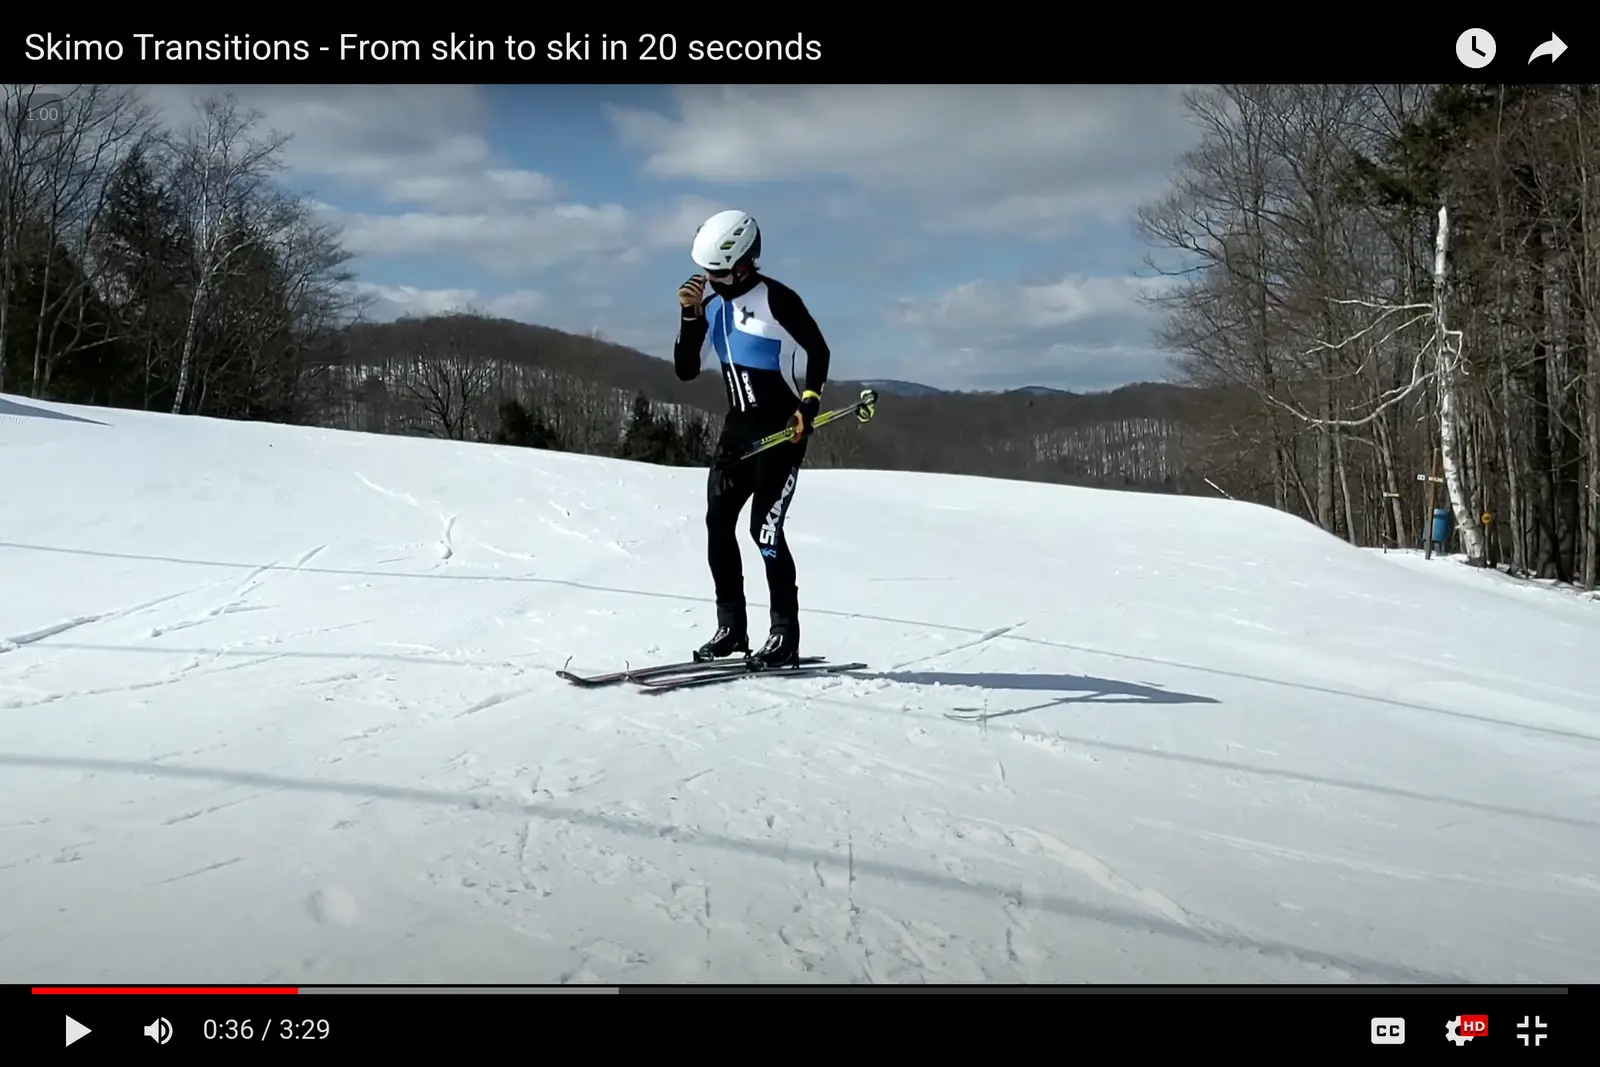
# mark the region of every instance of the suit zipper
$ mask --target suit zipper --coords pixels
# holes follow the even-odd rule
[[[720,324],[724,337],[725,348],[728,353],[728,377],[731,395],[741,411],[747,410],[744,396],[738,381],[736,366],[733,359],[730,331],[732,308],[725,298],[720,309]]]

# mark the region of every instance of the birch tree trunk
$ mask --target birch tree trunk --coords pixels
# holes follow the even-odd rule
[[[278,154],[287,139],[281,135],[255,136],[260,114],[240,111],[236,100],[229,96],[208,98],[199,108],[199,124],[179,144],[180,174],[189,199],[190,227],[194,244],[190,299],[181,351],[179,369],[171,414],[182,414],[200,356],[196,343],[208,300],[219,290],[236,254],[252,240],[270,239],[280,230],[282,195],[271,188],[269,179],[283,166]]]
[[[1447,329],[1447,303],[1449,224],[1447,205],[1440,204],[1434,262],[1434,283],[1436,346],[1436,381],[1439,401],[1438,414],[1442,473],[1462,543],[1470,560],[1481,564],[1485,557],[1482,533],[1467,497],[1463,476],[1462,445],[1460,438],[1460,401],[1457,378],[1459,372],[1461,335]]]

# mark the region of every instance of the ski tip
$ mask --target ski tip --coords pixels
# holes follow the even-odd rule
[[[565,670],[559,670],[555,672],[557,677],[572,684],[580,686],[588,686],[593,684],[591,680],[571,673]]]

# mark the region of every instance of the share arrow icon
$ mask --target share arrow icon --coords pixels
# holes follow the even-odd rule
[[[1539,45],[1534,51],[1528,61],[1530,65],[1541,56],[1548,55],[1553,62],[1557,59],[1566,51],[1568,46],[1556,35],[1552,34],[1551,39]]]

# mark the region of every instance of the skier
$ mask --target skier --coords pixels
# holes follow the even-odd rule
[[[795,665],[799,655],[798,596],[795,565],[782,529],[829,369],[830,352],[820,330],[797,293],[757,270],[762,238],[754,217],[732,209],[712,216],[697,229],[691,258],[705,273],[692,276],[677,290],[682,314],[673,353],[678,379],[693,381],[714,353],[721,369],[729,407],[708,478],[707,514],[708,558],[715,588],[717,631],[695,654],[695,660],[708,661],[744,652],[756,670]],[[746,501],[753,501],[750,528],[763,558],[770,599],[770,635],[763,648],[751,655],[737,524]],[[794,440],[740,460],[758,440],[787,427],[795,428]]]

